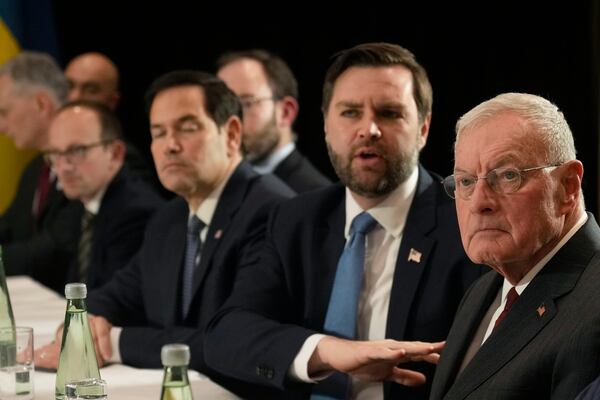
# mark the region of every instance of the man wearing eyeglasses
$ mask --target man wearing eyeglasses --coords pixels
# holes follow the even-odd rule
[[[77,252],[70,265],[68,281],[86,282],[89,289],[97,288],[109,281],[113,274],[127,264],[140,247],[147,221],[162,202],[160,198],[147,183],[134,177],[124,163],[125,150],[120,123],[112,111],[102,104],[88,101],[75,101],[64,106],[58,111],[50,126],[48,137],[48,146],[44,154],[45,158],[57,177],[60,185],[67,198],[81,201],[81,220]]]
[[[295,143],[295,135],[293,125],[299,111],[297,82],[287,64],[280,58],[264,50],[250,50],[223,54],[217,61],[219,77],[240,97],[244,112],[242,144],[245,159],[252,163],[255,170],[260,173],[273,173],[298,193],[329,185],[330,181],[314,167],[312,163],[297,150]]]
[[[600,303],[597,298],[600,275],[600,230],[592,214],[586,212],[581,186],[584,166],[577,160],[572,133],[563,115],[554,104],[540,97],[528,94],[506,93],[482,103],[461,117],[457,124],[454,174],[443,181],[447,193],[455,200],[463,246],[472,261],[489,265],[494,269],[478,280],[464,297],[452,327],[434,379],[431,399],[573,399],[600,371]]]
[[[77,241],[76,232],[78,223],[76,203],[68,201],[61,191],[57,189],[55,177],[40,156],[35,156],[23,170],[14,200],[4,214],[0,216],[0,243],[3,247],[4,261],[8,275],[28,275],[45,285],[59,292],[63,292],[67,267],[75,251]],[[47,146],[49,125],[56,111],[67,100],[68,84],[62,72],[54,60],[47,54],[26,51],[20,53],[0,67],[0,131],[10,137],[18,149],[42,150]]]

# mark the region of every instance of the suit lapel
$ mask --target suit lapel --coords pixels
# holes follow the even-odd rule
[[[419,182],[417,186],[417,190],[407,217],[394,272],[394,278],[391,292],[386,331],[386,337],[400,340],[404,338],[406,326],[415,295],[435,242],[426,235],[436,226],[436,204],[435,199],[436,191],[431,187],[434,183],[432,178],[423,168],[419,167]]]
[[[314,305],[308,308],[315,311],[307,313],[314,319],[311,325],[319,329],[323,328],[325,318],[330,298],[339,259],[345,245],[344,229],[345,225],[345,190],[343,186],[340,186],[339,191],[335,191],[339,200],[328,217],[323,219],[315,229],[315,234],[313,238],[313,246],[321,250],[318,252],[313,252],[314,256],[312,260],[312,271],[313,275],[310,280],[315,286],[314,289],[308,288],[306,302],[309,304],[314,301]]]
[[[164,305],[164,309],[163,318],[165,318],[165,325],[168,326],[175,324],[181,314],[180,299],[181,278],[186,244],[187,224],[189,209],[186,202],[182,199],[178,197],[176,209],[173,215],[173,222],[169,227],[165,235],[163,249],[159,254],[161,255],[160,260],[156,260],[158,268],[160,287],[166,293],[160,297]]]
[[[448,394],[449,398],[463,398],[476,389],[508,363],[534,339],[538,334],[557,314],[556,299],[565,295],[573,289],[592,256],[595,246],[582,245],[582,242],[587,242],[590,232],[599,229],[591,216],[587,223],[576,234],[548,263],[532,281],[523,292],[502,323],[492,334],[476,354],[458,378]]]
[[[493,271],[491,271],[474,284],[465,295],[448,336],[446,346],[443,351],[440,362],[436,370],[431,399],[441,399],[455,380],[467,351],[479,326],[481,321],[494,300],[503,282],[502,276]]]
[[[201,253],[200,264],[198,269],[194,275],[193,290],[194,297],[212,266],[212,260],[217,249],[228,229],[235,214],[242,204],[252,179],[258,176],[247,163],[242,162],[233,173],[226,184],[221,195],[209,226],[205,241],[202,246]]]

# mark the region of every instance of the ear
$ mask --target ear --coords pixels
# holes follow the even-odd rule
[[[286,96],[279,100],[278,102],[280,106],[280,117],[278,123],[281,126],[287,128],[291,128],[298,114],[299,110],[299,105],[296,99],[290,96]]]
[[[420,128],[419,137],[419,150],[422,150],[425,146],[427,141],[431,120],[431,114],[427,114],[424,119]]]
[[[123,161],[125,157],[126,153],[126,146],[124,142],[124,141],[117,139],[119,140],[115,140],[110,144],[111,148],[111,156],[113,160],[119,161]]]
[[[54,101],[51,97],[46,91],[42,90],[38,90],[34,95],[35,104],[36,108],[40,114],[49,121],[52,119],[55,113],[58,108]]]
[[[235,155],[240,155],[242,123],[239,117],[235,116],[231,116],[223,126],[222,129],[226,136],[227,156],[231,157]]]
[[[566,214],[578,206],[581,196],[581,184],[584,170],[583,169],[583,164],[578,160],[572,160],[559,167],[562,171],[560,178],[561,191],[560,192],[561,196],[560,200],[560,211]]]

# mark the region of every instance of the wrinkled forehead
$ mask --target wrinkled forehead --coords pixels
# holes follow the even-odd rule
[[[508,113],[494,116],[465,127],[460,133],[455,144],[455,170],[462,170],[469,171],[474,169],[478,171],[491,169],[506,165],[510,165],[523,167],[535,162],[545,160],[547,156],[544,145],[539,135],[530,128],[518,115]]]

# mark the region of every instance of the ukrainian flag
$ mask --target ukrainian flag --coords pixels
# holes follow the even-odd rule
[[[58,55],[52,8],[49,0],[0,0],[0,65],[17,54],[22,48],[47,52],[56,57]],[[0,214],[3,213],[14,197],[21,173],[25,165],[36,154],[31,151],[20,151],[15,148],[12,140],[0,133]]]

